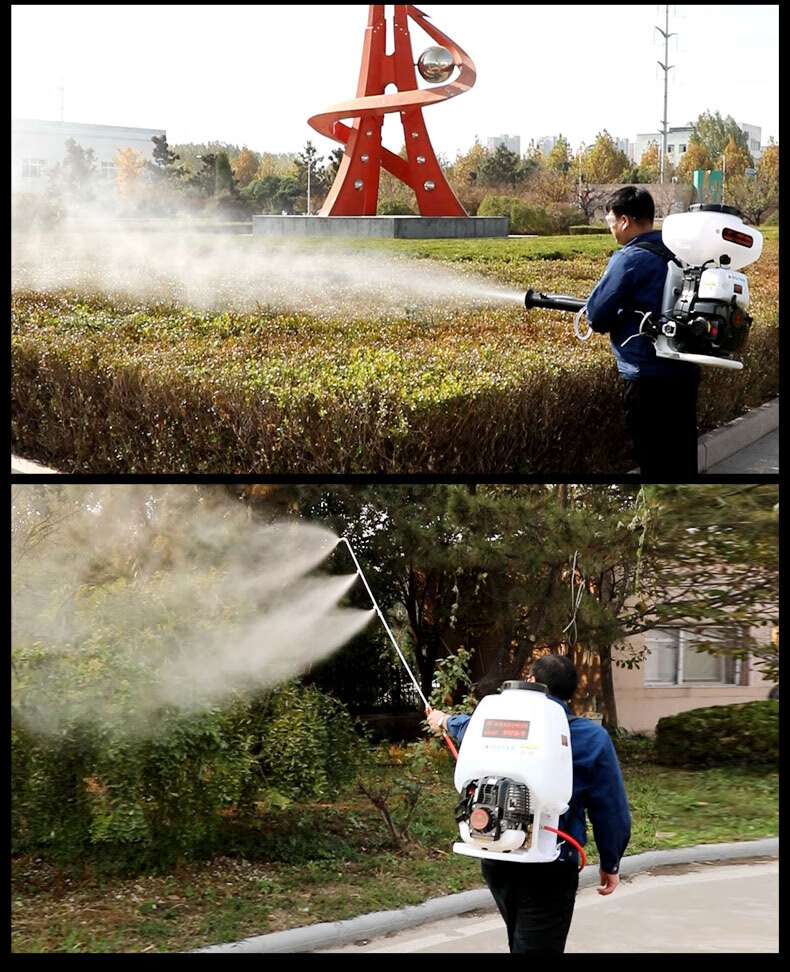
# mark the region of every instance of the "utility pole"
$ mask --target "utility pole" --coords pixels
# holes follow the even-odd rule
[[[665,170],[665,161],[667,150],[667,136],[668,132],[667,111],[667,100],[668,72],[673,66],[668,64],[668,45],[669,37],[675,35],[669,32],[669,8],[667,4],[665,8],[665,30],[657,26],[655,28],[664,38],[664,62],[659,61],[657,62],[664,72],[664,88],[662,134],[662,148],[660,160],[659,177],[659,182],[663,185]]]

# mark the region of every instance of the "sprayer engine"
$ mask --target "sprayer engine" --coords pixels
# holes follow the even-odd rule
[[[456,853],[485,858],[525,862],[546,862],[554,860],[560,852],[557,842],[559,818],[568,808],[572,787],[572,761],[569,725],[565,711],[559,703],[548,698],[546,686],[535,682],[507,681],[499,694],[486,696],[479,702],[466,728],[457,760],[454,781],[459,796],[456,811],[460,840],[452,846]]]
[[[654,341],[656,356],[722,368],[740,369],[744,366],[733,357],[746,345],[752,318],[748,315],[749,291],[747,276],[739,270],[758,259],[762,252],[763,234],[742,222],[739,211],[728,206],[695,204],[687,212],[669,215],[663,220],[662,241],[676,258],[668,262],[660,314],[628,310],[620,313],[635,314],[641,318],[636,338],[645,337]],[[578,323],[586,303],[583,299],[557,294],[544,294],[529,290],[525,298],[525,307],[545,307],[577,313],[575,328],[577,336],[584,340],[591,332],[581,333]],[[650,249],[652,244],[636,241],[635,245]]]
[[[533,817],[530,811],[530,794],[526,785],[505,777],[485,777],[479,780],[470,781],[464,788],[463,795],[456,807],[456,820],[463,838],[469,842],[480,841],[500,851],[517,849],[526,842]]]

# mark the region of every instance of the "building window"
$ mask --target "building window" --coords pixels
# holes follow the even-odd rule
[[[679,147],[681,155],[687,151],[687,145],[682,143]]]
[[[22,174],[24,178],[43,178],[46,164],[44,159],[23,159]]]
[[[672,154],[674,150],[674,146],[672,144],[668,144],[667,147],[667,154]]]
[[[100,162],[100,174],[102,178],[111,180],[116,178],[116,167],[114,163],[110,162]]]
[[[645,663],[645,684],[649,686],[684,685],[693,686],[723,684],[738,685],[745,684],[746,669],[743,661],[728,654],[718,656],[697,650],[696,643],[702,640],[700,636],[684,629],[674,628],[658,628],[646,633],[645,641],[648,652]],[[737,648],[743,646],[743,631],[739,628],[727,629],[726,636],[718,635],[724,645]]]

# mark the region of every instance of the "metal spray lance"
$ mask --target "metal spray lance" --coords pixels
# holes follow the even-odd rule
[[[379,617],[397,653],[408,673],[419,696],[425,707],[426,715],[430,713],[432,709],[424,695],[417,680],[392,633],[386,620],[370,588],[355,554],[348,539],[344,536],[339,539],[345,543],[347,547],[360,577]],[[458,753],[447,732],[442,730],[443,738],[454,757],[458,759]]]

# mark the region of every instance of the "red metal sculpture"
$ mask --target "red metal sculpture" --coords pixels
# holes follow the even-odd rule
[[[432,26],[423,12],[411,5],[394,5],[394,52],[386,54],[386,22],[384,5],[370,5],[356,99],[335,105],[307,120],[320,134],[345,144],[345,152],[333,185],[320,212],[321,216],[352,216],[375,215],[378,199],[380,170],[382,166],[414,190],[421,216],[467,216],[466,212],[449,185],[435,156],[422,115],[423,106],[441,102],[464,92],[473,86],[476,76],[474,64],[465,52],[447,36]],[[446,81],[457,67],[460,72],[455,80],[429,89],[418,89],[408,24],[409,17],[442,47],[430,48],[422,54],[416,66],[427,81]],[[381,139],[384,114],[400,111],[404,134],[407,158],[396,155],[382,146]],[[388,84],[395,84],[398,93],[384,94]],[[350,127],[342,122],[343,118],[354,118]]]

